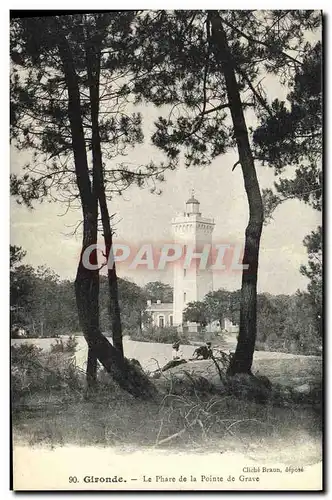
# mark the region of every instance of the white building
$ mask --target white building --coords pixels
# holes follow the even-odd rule
[[[211,259],[212,235],[215,224],[213,219],[201,216],[199,201],[192,195],[186,203],[185,211],[172,219],[172,230],[174,243],[181,245],[183,258],[173,264],[174,282],[173,303],[163,303],[159,300],[155,304],[148,300],[147,310],[150,314],[152,325],[159,327],[174,326],[179,327],[183,325],[183,312],[189,302],[202,301],[207,293],[213,291],[213,276]],[[238,327],[225,317],[223,326],[216,322],[210,325],[210,330],[215,331],[225,330],[229,332],[238,331]],[[197,327],[196,323],[188,325],[190,331],[195,331]],[[199,257],[194,258],[197,253]]]
[[[147,310],[150,316],[152,325],[158,327],[162,327],[173,326],[173,303],[163,303],[158,299],[156,303],[152,303],[150,299],[147,302]]]
[[[183,311],[189,302],[201,301],[207,293],[213,291],[213,276],[210,257],[211,256],[212,234],[215,225],[213,219],[203,217],[200,211],[200,202],[192,196],[186,203],[186,210],[172,219],[172,230],[175,243],[182,245],[184,250],[182,254],[187,256],[174,265],[174,296],[173,303],[174,325],[181,325],[183,322]],[[189,258],[195,254],[202,253],[205,248],[208,261],[204,262],[204,258]]]

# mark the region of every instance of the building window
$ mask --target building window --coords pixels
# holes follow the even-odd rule
[[[186,303],[186,292],[184,292],[184,303]]]
[[[162,328],[164,327],[164,316],[159,316],[159,327]]]
[[[173,315],[170,315],[169,318],[169,325],[172,326],[173,326]]]

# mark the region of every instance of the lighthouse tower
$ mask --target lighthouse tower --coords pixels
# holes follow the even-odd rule
[[[185,210],[186,211],[172,219],[172,229],[174,242],[183,246],[183,255],[188,256],[174,265],[174,296],[173,309],[174,325],[183,325],[183,311],[189,302],[198,301],[202,300],[206,294],[213,290],[213,276],[211,266],[211,256],[212,234],[215,225],[213,219],[203,217],[200,211],[200,203],[194,196],[194,191],[191,197],[187,200]],[[210,244],[209,256],[205,264],[207,252]],[[195,257],[204,251],[202,258]],[[192,257],[189,265],[188,259],[189,255]]]

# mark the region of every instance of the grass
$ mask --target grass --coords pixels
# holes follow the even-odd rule
[[[226,391],[201,392],[197,390],[176,394],[170,390],[170,385],[159,384],[160,396],[154,401],[141,401],[120,390],[104,373],[100,372],[100,385],[98,391],[88,395],[84,387],[84,374],[78,369],[69,371],[65,361],[50,387],[48,373],[56,368],[63,353],[43,353],[30,347],[24,347],[22,358],[16,350],[16,363],[24,363],[25,381],[17,380],[24,385],[24,391],[17,393],[18,397],[13,398],[13,431],[14,443],[26,443],[32,446],[48,446],[52,448],[65,445],[142,448],[184,450],[200,452],[213,451],[241,451],[265,459],[268,453],[272,461],[282,457],[284,463],[293,463],[299,452],[309,464],[318,461],[321,454],[321,417],[319,412],[309,405],[305,406],[290,400],[287,405],[277,405],[272,399],[260,404],[247,398],[241,399]],[[275,380],[284,382],[307,376],[307,380],[320,380],[321,361],[314,357],[272,356],[268,359],[260,353],[256,353],[256,369]],[[197,376],[205,376],[210,380],[212,376],[207,365],[209,360],[183,366],[192,377],[193,369]],[[32,375],[27,372],[24,360],[35,360],[34,355],[38,360],[36,371]],[[154,344],[147,345],[149,354],[154,354]],[[46,370],[38,365],[41,358],[46,366]],[[31,377],[35,384],[29,390]],[[161,378],[167,382],[167,376]]]
[[[87,400],[76,395],[56,405],[53,401],[43,400],[43,408],[40,404],[31,405],[14,414],[13,421],[15,443],[27,443],[31,446],[41,445],[53,448],[64,445],[115,447],[152,448],[202,452],[219,450],[220,452],[233,451],[260,454],[266,459],[270,452],[284,454],[286,448],[290,451],[301,443],[306,443],[305,454],[301,461],[305,458],[313,463],[319,459],[321,437],[319,416],[310,410],[297,407],[283,408],[241,401],[231,396],[217,397],[181,396],[169,395],[156,402],[143,402],[126,395],[102,391]]]

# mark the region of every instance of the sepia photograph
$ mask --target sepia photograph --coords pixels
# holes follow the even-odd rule
[[[95,10],[83,11],[10,11],[10,334],[11,490],[19,491],[323,491],[323,358],[324,319],[323,314],[323,12],[319,10]]]

